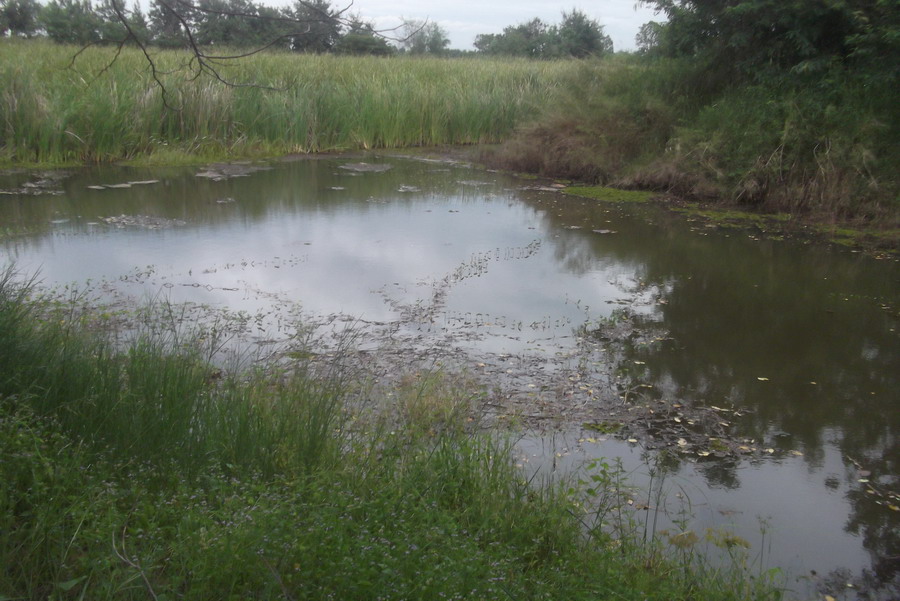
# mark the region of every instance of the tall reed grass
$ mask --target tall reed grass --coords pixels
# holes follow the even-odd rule
[[[264,53],[221,66],[222,77],[247,87],[229,87],[209,77],[193,78],[184,66],[189,57],[176,51],[158,51],[154,56],[164,88],[153,80],[145,57],[135,49],[125,50],[112,65],[111,49],[91,48],[73,58],[79,48],[36,41],[1,39],[0,48],[0,160],[7,162],[90,162],[139,157],[175,149],[203,155],[257,151],[273,153],[500,142],[518,124],[548,102],[571,63],[477,60],[454,60],[407,57],[382,58]]]

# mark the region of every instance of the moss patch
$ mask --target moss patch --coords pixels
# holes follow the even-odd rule
[[[753,225],[763,228],[768,225],[777,223],[782,224],[791,220],[791,215],[786,213],[767,214],[730,209],[701,208],[697,203],[690,203],[672,210],[689,216],[701,218],[721,226],[730,226],[741,227]]]
[[[571,186],[562,190],[566,194],[610,202],[644,202],[648,201],[655,196],[654,192],[645,191],[625,190],[607,187],[597,186],[592,187],[580,186]]]
[[[672,207],[673,211],[683,214],[690,220],[701,220],[721,228],[741,228],[754,227],[766,234],[767,239],[783,239],[785,235],[799,235],[813,233],[817,236],[822,236],[835,244],[874,253],[878,256],[883,254],[896,255],[900,246],[900,229],[880,229],[870,226],[853,227],[847,224],[812,224],[804,220],[798,220],[787,213],[760,213],[737,210],[732,208],[724,209],[713,208],[695,203],[687,203],[679,207]]]
[[[855,228],[844,226],[838,227],[822,224],[814,226],[814,230],[818,233],[828,237],[830,241],[836,244],[852,248],[862,248],[870,250],[874,249],[887,252],[895,255],[900,247],[900,229],[895,228],[891,229]]]

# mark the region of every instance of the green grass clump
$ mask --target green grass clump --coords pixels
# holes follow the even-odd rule
[[[512,445],[496,435],[475,434],[465,426],[472,399],[470,388],[448,386],[441,377],[411,376],[380,411],[366,410],[348,392],[340,370],[298,366],[225,374],[212,367],[198,343],[170,330],[149,331],[124,344],[86,328],[91,320],[35,297],[36,289],[9,270],[0,279],[0,554],[0,596],[18,599],[527,599],[777,599],[779,592],[738,570],[722,571],[670,557],[601,528],[585,529],[584,491],[529,483],[514,466]]]
[[[180,345],[176,332],[144,332],[123,350],[104,338],[87,331],[79,320],[27,298],[31,288],[16,286],[11,269],[0,278],[0,369],[0,396],[31,408],[37,415],[55,420],[64,431],[76,433],[79,442],[99,453],[109,453],[138,463],[149,461],[171,463],[190,475],[214,467],[255,471],[264,474],[307,472],[337,454],[331,431],[338,427],[339,379],[310,379],[300,369],[271,380],[234,374],[224,379],[206,360],[199,344]]]

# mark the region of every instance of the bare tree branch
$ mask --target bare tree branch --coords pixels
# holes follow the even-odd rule
[[[168,108],[173,108],[168,100],[169,94],[164,84],[160,78],[161,74],[147,48],[144,41],[139,38],[134,31],[125,13],[118,0],[110,0],[111,5],[116,14],[119,21],[124,27],[127,33],[126,37],[119,42],[116,54],[112,61],[106,65],[102,71],[108,70],[119,56],[123,47],[128,41],[132,41],[139,47],[147,61],[151,70],[151,75],[153,79],[160,88],[164,106]]]

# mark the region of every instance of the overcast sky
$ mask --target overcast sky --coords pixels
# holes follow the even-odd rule
[[[606,33],[612,38],[615,50],[635,50],[634,37],[642,24],[652,20],[663,21],[662,15],[655,16],[651,9],[637,5],[637,0],[458,0],[354,0],[351,12],[360,14],[364,19],[372,21],[381,29],[398,26],[402,18],[435,21],[446,31],[451,41],[450,48],[472,50],[476,35],[487,33],[500,33],[505,26],[516,25],[536,17],[549,24],[558,24],[561,20],[561,13],[576,8],[603,25]],[[339,0],[332,0],[332,8],[344,7],[348,4]],[[278,3],[288,4],[288,0],[282,0]]]

